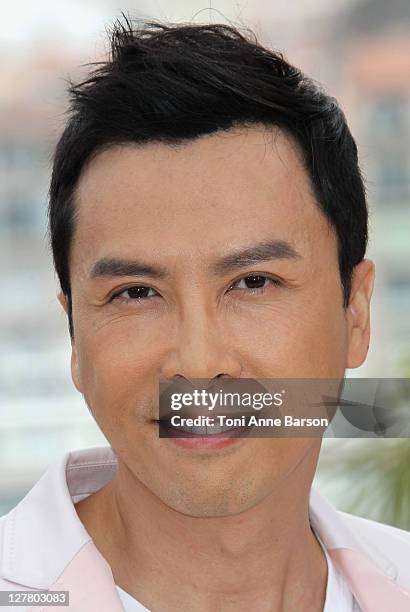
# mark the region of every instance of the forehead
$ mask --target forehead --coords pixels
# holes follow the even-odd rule
[[[231,130],[200,138],[178,146],[156,143],[139,146],[133,145],[115,146],[99,154],[86,166],[78,183],[76,195],[76,227],[72,248],[74,252],[81,246],[82,259],[103,256],[111,248],[110,255],[130,254],[129,249],[148,248],[152,254],[166,253],[171,254],[200,252],[204,258],[230,243],[236,244],[241,239],[249,241],[264,238],[286,238],[292,242],[317,243],[328,238],[328,225],[312,194],[310,181],[301,161],[301,156],[295,143],[278,130],[254,127]]]

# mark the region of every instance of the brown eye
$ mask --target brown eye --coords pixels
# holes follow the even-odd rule
[[[137,286],[139,287],[131,287],[127,289],[122,293],[127,293],[129,298],[134,299],[144,298],[148,297],[149,292],[151,289],[147,287],[141,287]]]
[[[112,300],[117,299],[125,301],[136,301],[153,297],[157,294],[152,288],[143,286],[131,286],[133,287],[126,288],[117,293],[113,295]],[[150,295],[150,292],[153,292],[153,295]]]
[[[260,289],[265,289],[268,283],[270,283],[276,286],[280,285],[280,281],[263,275],[259,275],[253,274],[242,278],[235,282],[231,287],[232,288],[255,290]],[[242,282],[244,285],[240,286]]]

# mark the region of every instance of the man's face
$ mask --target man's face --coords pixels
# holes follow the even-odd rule
[[[232,445],[216,450],[181,449],[172,439],[158,438],[158,380],[180,377],[210,379],[218,375],[240,378],[342,378],[346,367],[349,341],[338,263],[336,236],[315,202],[307,176],[294,144],[280,133],[255,127],[212,135],[175,148],[162,144],[114,147],[98,155],[88,164],[78,183],[77,200],[78,212],[70,259],[74,333],[72,361],[73,381],[95,416],[96,421],[132,477],[136,477],[164,503],[181,512],[197,516],[233,515],[253,506],[272,492],[277,484],[305,461],[313,471],[320,445],[320,439],[238,438]],[[235,258],[238,253],[275,241],[286,242],[298,255],[277,257],[274,249],[255,260],[251,256]],[[99,261],[113,259],[139,263],[134,270],[118,267],[109,273]]]

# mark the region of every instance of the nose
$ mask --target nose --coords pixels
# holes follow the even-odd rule
[[[182,377],[189,380],[196,379],[210,379],[224,377],[240,378],[242,369],[239,358],[234,352],[234,347],[226,338],[226,334],[220,331],[216,324],[208,319],[196,316],[182,322],[172,342],[172,347],[167,354],[162,366],[162,377],[169,379]]]

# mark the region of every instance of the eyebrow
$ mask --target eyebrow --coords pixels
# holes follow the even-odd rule
[[[127,260],[116,258],[104,257],[96,262],[92,267],[89,277],[93,279],[101,277],[141,276],[156,278],[161,279],[166,277],[167,273],[166,269],[156,265],[151,265],[143,262]]]
[[[220,276],[230,272],[262,262],[285,259],[301,259],[301,256],[290,243],[283,240],[269,240],[252,245],[229,254],[219,259],[210,266],[211,272],[215,275]],[[119,259],[119,258],[104,257],[96,262],[92,267],[89,277],[91,279],[103,277],[138,276],[164,279],[169,275],[165,267],[153,265],[140,261]]]
[[[236,270],[245,267],[257,264],[257,263],[283,259],[301,259],[302,257],[291,244],[283,240],[270,240],[255,244],[235,252],[224,257],[213,264],[211,268],[215,275],[222,275]]]

